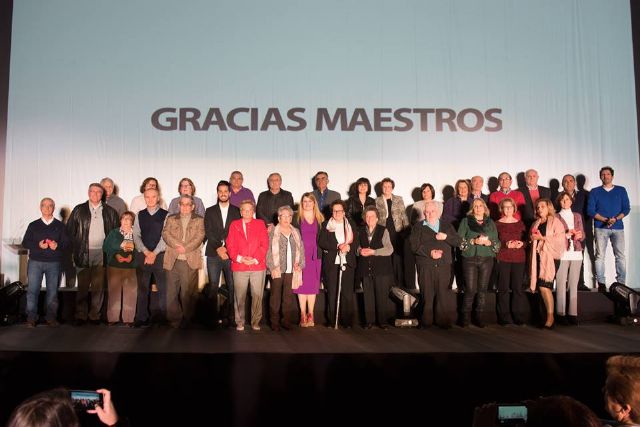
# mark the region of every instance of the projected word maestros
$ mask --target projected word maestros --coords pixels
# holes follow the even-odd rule
[[[361,130],[379,132],[405,132],[416,128],[423,132],[433,131],[438,132],[476,131],[497,132],[502,130],[501,108],[490,108],[483,111],[475,108],[466,108],[458,111],[448,108],[351,108],[338,108],[334,109],[316,108],[313,119],[313,126],[316,131],[350,131]],[[305,108],[297,107],[282,111],[278,108],[254,108],[246,107],[236,108],[226,111],[220,108],[210,108],[206,110],[190,107],[175,108],[165,107],[152,112],[151,121],[154,128],[163,131],[266,131],[270,130],[287,131],[301,131],[307,129],[310,117]]]

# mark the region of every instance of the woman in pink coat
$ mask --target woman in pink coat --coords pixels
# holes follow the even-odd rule
[[[562,256],[566,249],[565,227],[560,218],[555,215],[555,210],[551,201],[545,197],[536,201],[535,205],[536,219],[530,230],[530,235],[532,242],[531,255],[530,288],[533,293],[538,287],[546,309],[546,321],[544,325],[544,329],[552,329],[554,324],[554,301],[552,292],[555,276]]]

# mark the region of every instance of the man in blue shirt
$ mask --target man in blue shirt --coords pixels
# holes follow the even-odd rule
[[[602,182],[602,186],[591,190],[587,210],[587,214],[594,219],[594,224],[596,244],[596,257],[595,262],[596,276],[599,291],[606,292],[605,259],[605,254],[608,242],[610,239],[615,258],[616,282],[626,284],[626,261],[624,251],[625,247],[623,218],[630,213],[630,203],[626,189],[621,186],[613,186],[614,171],[609,165],[600,169],[600,178]]]

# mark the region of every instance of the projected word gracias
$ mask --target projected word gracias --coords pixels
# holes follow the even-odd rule
[[[406,132],[415,128],[423,132],[433,131],[438,132],[448,131],[453,132],[461,131],[472,132],[483,130],[487,132],[497,132],[502,130],[501,108],[491,108],[483,111],[473,108],[466,108],[458,111],[448,108],[355,108],[351,109],[343,108],[330,109],[326,108],[316,108],[314,115],[314,123],[313,128],[317,131],[351,131],[360,130],[378,132]],[[301,131],[307,129],[309,122],[305,108],[297,107],[282,111],[275,107],[263,109],[246,107],[236,108],[226,111],[220,108],[210,108],[206,110],[190,107],[164,107],[156,110],[151,117],[151,122],[154,128],[163,131],[261,131],[275,130],[280,131]]]

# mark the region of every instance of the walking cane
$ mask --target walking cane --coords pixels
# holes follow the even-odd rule
[[[341,289],[342,273],[346,270],[346,266],[344,262],[344,258],[341,254],[340,257],[340,262],[339,266],[340,268],[338,274],[338,283],[337,302],[336,309],[335,324],[334,329],[338,330],[339,315],[340,309]]]

